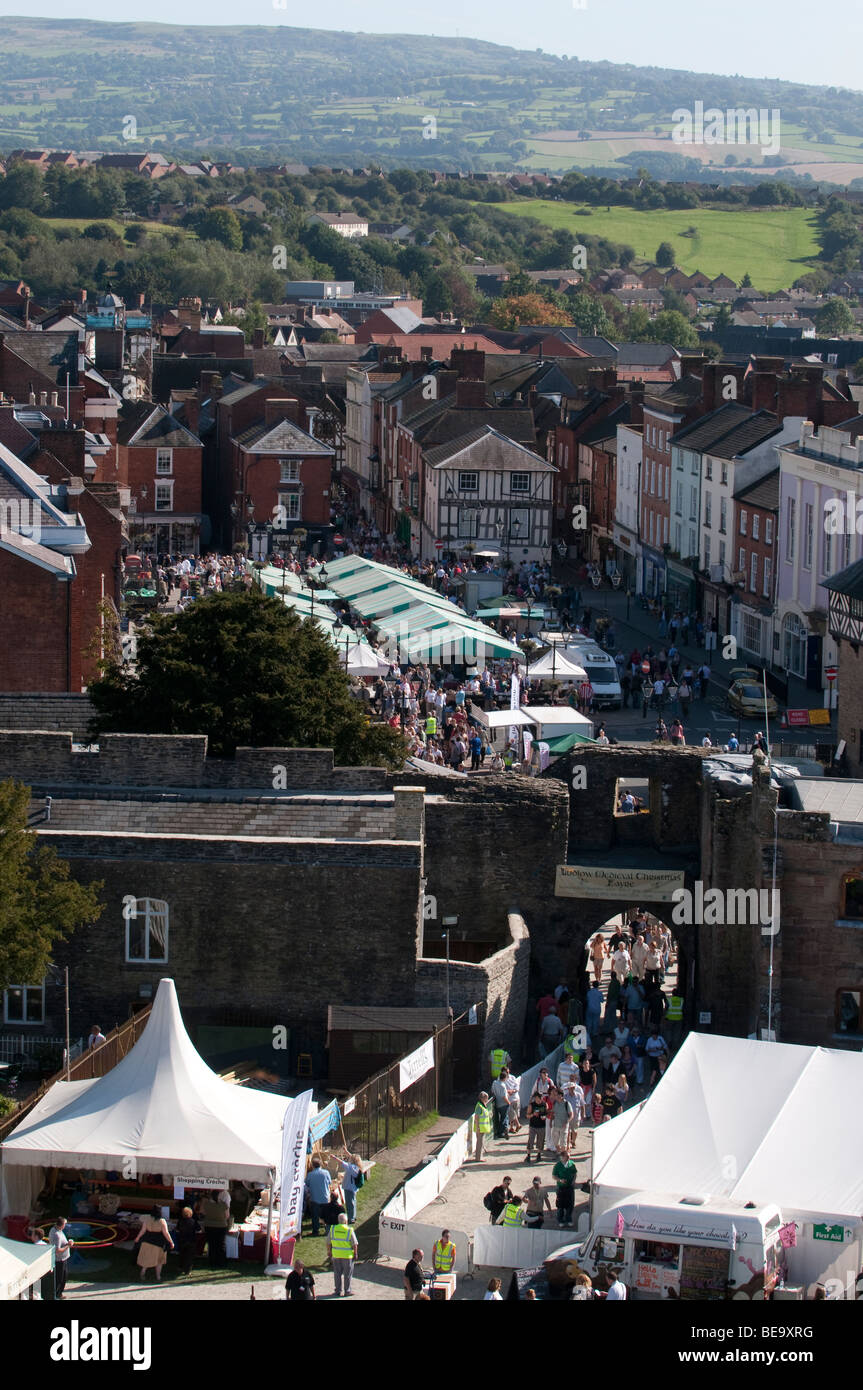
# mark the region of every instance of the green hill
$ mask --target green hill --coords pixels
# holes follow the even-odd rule
[[[37,147],[116,150],[152,147],[190,157],[208,154],[253,164],[287,160],[355,167],[374,161],[393,166],[459,169],[599,167],[622,174],[652,159],[659,177],[680,178],[699,170],[670,139],[671,111],[698,98],[708,106],[781,108],[783,123],[782,159],[787,168],[820,176],[849,181],[863,158],[863,94],[835,89],[597,62],[515,49],[471,39],[333,32],[284,26],[214,27],[0,17],[0,148]],[[699,151],[705,162],[762,165],[759,149],[738,147],[732,156],[721,147]],[[133,145],[124,143],[124,122],[131,113],[138,123]]]
[[[536,218],[553,230],[572,229],[573,245],[579,241],[579,233],[602,236],[634,247],[637,258],[653,261],[660,241],[672,243],[677,265],[689,274],[699,269],[710,276],[725,273],[739,283],[747,271],[759,289],[770,291],[786,287],[810,268],[808,261],[818,255],[815,215],[806,209],[784,208],[719,210],[647,211],[626,208],[594,209],[587,215],[565,203],[539,199],[500,205],[502,213]],[[690,227],[697,229],[695,235],[686,235]]]

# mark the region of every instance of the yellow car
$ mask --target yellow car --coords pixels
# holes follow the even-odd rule
[[[736,682],[751,683],[761,686],[761,671],[756,668],[747,666],[739,666],[731,669],[728,675],[728,682],[730,686]]]
[[[765,718],[765,703],[763,687],[748,680],[737,680],[732,683],[727,694],[727,704],[730,712],[749,718]],[[779,714],[777,701],[769,691],[766,698],[766,715],[772,719]]]

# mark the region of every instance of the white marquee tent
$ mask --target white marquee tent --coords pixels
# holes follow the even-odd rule
[[[22,1168],[66,1167],[121,1170],[125,1161],[134,1160],[137,1172],[268,1182],[280,1166],[283,1120],[289,1099],[229,1084],[209,1068],[194,1047],[183,1025],[173,980],[162,979],[146,1027],[134,1047],[119,1064],[100,1078],[56,1083],[0,1147],[0,1199],[4,1211],[15,1210],[22,1199],[21,1184],[14,1181]],[[41,1173],[34,1181],[36,1193],[41,1185]]]
[[[863,1238],[863,1110],[854,1100],[863,1093],[863,1055],[856,1052],[690,1033],[658,1086],[645,1103],[598,1127],[594,1133],[593,1182],[593,1220],[640,1190],[720,1201],[778,1203],[786,1219],[798,1222],[802,1244],[813,1250],[813,1222],[843,1226],[846,1242]],[[821,1277],[810,1271],[803,1250],[802,1277]]]
[[[31,1286],[52,1270],[54,1259],[53,1247],[45,1243],[31,1244],[0,1237],[0,1302],[16,1299]]]

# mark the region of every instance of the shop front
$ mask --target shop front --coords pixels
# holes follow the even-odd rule
[[[696,578],[691,568],[683,563],[669,559],[667,563],[666,597],[668,610],[685,614],[696,611],[697,599],[697,589]]]
[[[621,576],[621,587],[635,593],[640,592],[639,582],[640,572],[636,539],[633,533],[624,527],[616,525],[613,532],[614,546],[614,559]]]
[[[642,549],[642,587],[641,591],[647,598],[658,598],[666,593],[667,563],[664,554],[645,544]]]

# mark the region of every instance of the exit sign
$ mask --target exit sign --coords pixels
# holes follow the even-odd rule
[[[844,1243],[844,1229],[843,1225],[829,1225],[821,1223],[813,1226],[813,1239],[839,1243]]]

